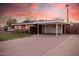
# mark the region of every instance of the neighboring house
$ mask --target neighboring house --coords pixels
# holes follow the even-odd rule
[[[0,31],[4,30],[5,25],[4,24],[0,24]]]
[[[6,25],[7,27],[6,21],[7,23],[7,19],[4,18],[6,17],[0,17],[0,31],[1,31],[5,30]]]

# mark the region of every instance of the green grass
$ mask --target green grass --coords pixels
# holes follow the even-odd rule
[[[21,38],[30,36],[32,35],[21,33],[3,33],[1,34],[0,35],[0,41],[12,40],[17,38]]]

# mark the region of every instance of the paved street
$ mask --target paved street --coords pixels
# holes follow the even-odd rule
[[[78,55],[79,57],[79,35],[61,35],[57,36],[53,35],[32,35],[34,36],[19,39],[12,40],[1,42],[0,43],[0,55],[16,56],[55,56],[66,55],[70,56],[74,55]]]

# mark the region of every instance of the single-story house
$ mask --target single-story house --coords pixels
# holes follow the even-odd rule
[[[57,19],[53,20],[41,20],[37,21],[29,20],[25,20],[25,21],[21,23],[13,24],[15,31],[27,32],[33,34],[57,34],[55,35],[62,34],[78,34],[79,33],[78,29],[79,31],[78,25],[79,27],[79,23],[72,23],[73,25],[68,24],[67,22],[62,19]]]
[[[35,34],[57,34],[55,35],[60,34],[64,34],[65,33],[64,26],[68,24],[62,19],[56,19],[54,20],[41,20],[37,21],[29,20],[25,20],[25,21],[21,23],[13,24],[13,25],[15,29],[15,30],[19,31],[32,33]]]

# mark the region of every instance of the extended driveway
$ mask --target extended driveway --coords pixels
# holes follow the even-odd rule
[[[45,56],[43,55],[47,56],[60,55],[79,55],[79,35],[61,35],[57,36],[53,35],[33,35],[33,36],[20,39],[14,40],[5,41],[0,43],[0,55],[6,55],[21,56]]]

